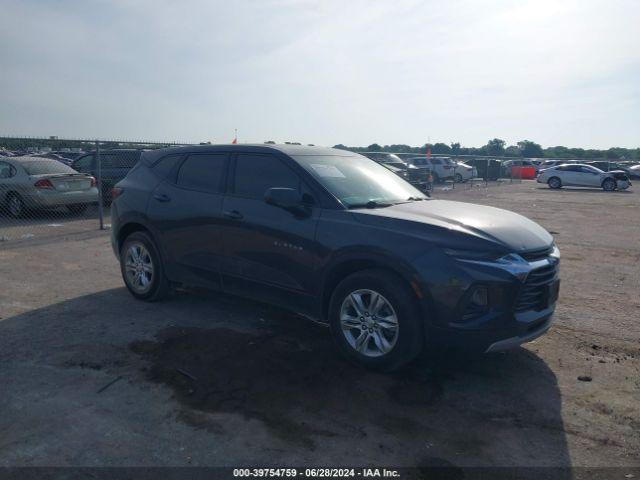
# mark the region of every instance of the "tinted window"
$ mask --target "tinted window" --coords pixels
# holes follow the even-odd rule
[[[437,165],[443,164],[441,163],[443,162],[439,159],[432,159],[430,160],[432,164]]]
[[[125,168],[129,169],[133,167],[137,162],[140,156],[140,152],[119,152],[112,157],[112,164],[113,168]]]
[[[113,164],[113,159],[115,155],[112,153],[103,153],[101,152],[98,158],[99,158],[101,169],[105,169],[112,168]],[[96,167],[97,169],[97,164]]]
[[[300,189],[300,182],[298,176],[288,167],[277,158],[270,155],[246,154],[240,154],[237,158],[235,170],[234,189],[234,193],[240,196],[262,200],[267,189],[274,187],[279,187]]]
[[[190,155],[182,165],[178,173],[177,182],[181,187],[197,190],[205,191],[213,193],[218,193],[222,192],[223,182],[227,156],[226,154],[197,154]]]
[[[74,163],[74,168],[84,170],[82,171],[87,171],[91,169],[91,166],[93,155],[87,155],[82,157],[81,157],[77,160]]]
[[[0,162],[0,179],[13,177],[14,176],[16,172],[14,167],[13,166],[9,164],[4,162]]]
[[[178,162],[182,159],[183,155],[179,154],[169,155],[164,157],[159,160],[152,166],[153,170],[158,176],[162,178],[166,178],[173,169]]]

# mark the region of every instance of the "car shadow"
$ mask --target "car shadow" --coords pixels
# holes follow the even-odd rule
[[[542,190],[547,190],[553,192],[587,192],[605,194],[634,194],[633,190],[628,189],[620,190],[606,191],[600,188],[594,187],[568,187],[564,186],[559,189],[552,189],[545,185],[541,185],[536,188]]]
[[[334,347],[328,328],[283,310],[219,294],[197,290],[177,292],[170,300],[154,304],[135,301],[122,287],[76,298],[0,320],[0,379],[6,387],[0,397],[12,421],[0,421],[6,443],[0,443],[0,457],[23,458],[15,449],[28,437],[32,452],[56,438],[42,432],[34,436],[33,423],[45,401],[50,418],[84,417],[82,439],[90,438],[105,422],[120,426],[109,430],[110,441],[126,447],[140,428],[150,431],[145,441],[151,445],[190,440],[167,438],[161,431],[168,428],[176,435],[174,423],[211,437],[211,441],[244,442],[236,458],[261,458],[266,450],[280,466],[298,458],[315,465],[458,466],[569,466],[570,461],[561,412],[561,398],[555,374],[541,358],[522,347],[509,353],[473,357],[456,354],[424,358],[403,370],[388,375],[365,370],[346,362]],[[96,446],[91,455],[97,464],[117,463]],[[132,408],[131,398],[151,389],[144,408]],[[206,464],[234,463],[233,455],[219,458],[213,448]],[[171,418],[155,418],[156,404],[172,410]],[[102,398],[109,398],[108,408],[99,407]],[[64,435],[71,442],[76,429]],[[247,423],[238,431],[238,419]],[[152,459],[137,459],[147,465]]]

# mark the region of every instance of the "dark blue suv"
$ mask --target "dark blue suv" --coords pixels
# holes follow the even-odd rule
[[[173,284],[198,285],[277,304],[330,324],[338,346],[347,356],[366,366],[391,370],[410,361],[425,349],[453,344],[485,351],[495,351],[513,347],[544,334],[550,326],[558,294],[559,253],[550,234],[536,223],[509,211],[458,202],[429,199],[411,185],[381,165],[358,154],[336,149],[290,145],[224,145],[174,148],[145,152],[137,165],[116,185],[112,210],[112,242],[126,286],[137,299],[152,301],[165,297]]]

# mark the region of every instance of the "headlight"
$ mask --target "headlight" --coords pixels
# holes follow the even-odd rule
[[[552,253],[551,251],[550,256],[555,258],[560,259],[560,251],[554,242]]]

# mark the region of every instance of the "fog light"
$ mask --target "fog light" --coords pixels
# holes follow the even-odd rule
[[[488,291],[486,287],[476,287],[471,297],[471,302],[475,307],[485,308],[488,304]]]

